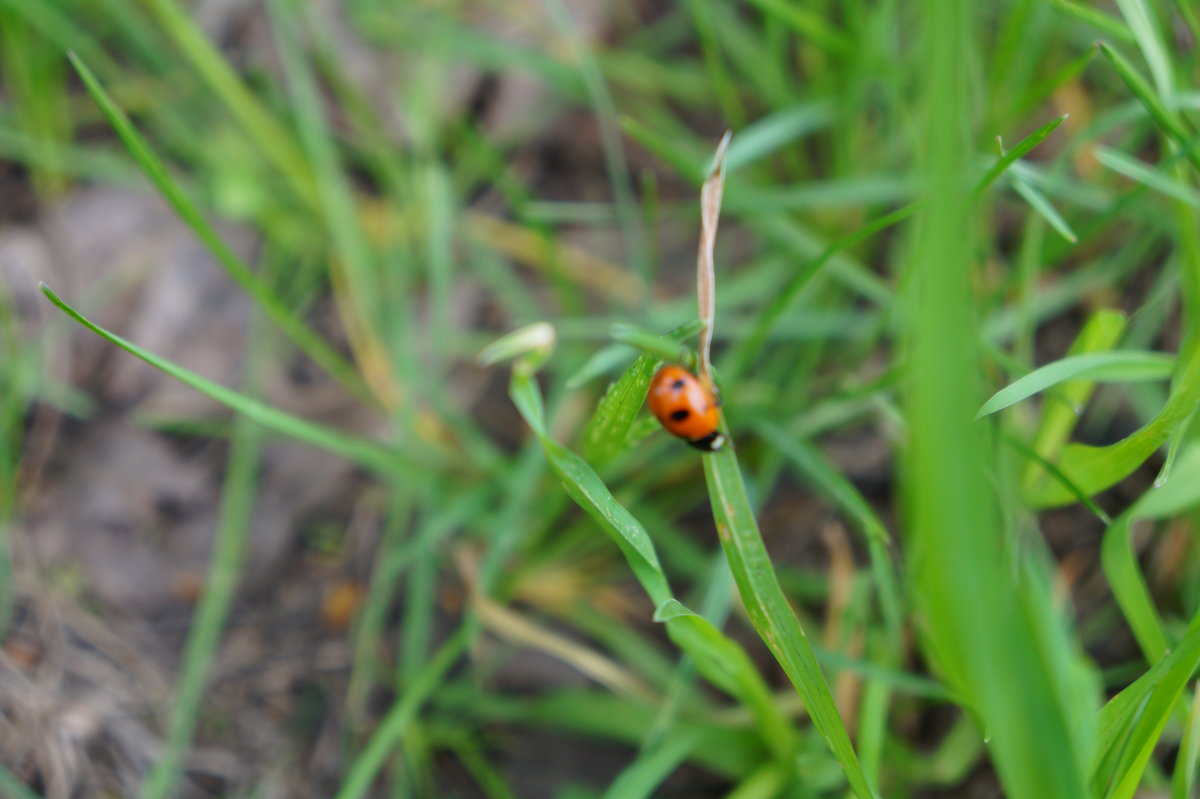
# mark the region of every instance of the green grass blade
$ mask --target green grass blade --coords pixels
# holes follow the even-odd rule
[[[1200,39],[1200,17],[1197,16],[1197,12],[1190,2],[1190,0],[1173,0],[1173,5],[1191,32],[1193,39]]]
[[[1045,403],[1031,445],[1034,452],[1042,459],[1056,459],[1078,422],[1080,414],[1095,390],[1095,383],[1087,381],[1070,381],[1058,387],[1053,393],[1054,401]],[[1108,351],[1116,346],[1126,327],[1126,315],[1117,311],[1102,309],[1092,313],[1068,350],[1067,356],[1073,356]],[[1035,464],[1031,463],[1024,472],[1022,486],[1033,487],[1040,472]]]
[[[657,607],[655,619],[666,623],[671,640],[691,657],[701,673],[716,686],[736,697],[751,710],[768,745],[782,759],[789,758],[794,749],[794,736],[753,663],[739,645],[727,638],[709,622],[694,614],[673,598],[652,541],[640,523],[616,500],[600,478],[582,458],[556,442],[546,434],[539,389],[533,378],[515,369],[510,384],[510,395],[524,418],[539,439],[547,459],[567,494],[616,542],[643,588]]]
[[[1099,714],[1099,736],[1096,761],[1091,780],[1093,795],[1110,799],[1132,799],[1142,775],[1183,690],[1200,667],[1200,626],[1194,618],[1186,634],[1167,656],[1106,704]]]
[[[648,255],[645,232],[642,228],[623,144],[621,140],[615,102],[594,54],[580,33],[570,11],[562,0],[541,0],[544,6],[566,39],[566,46],[572,50],[573,62],[578,68],[596,119],[607,173],[624,241],[627,259],[633,266],[635,274],[644,282],[649,270]]]
[[[251,296],[268,317],[309,357],[361,400],[372,402],[372,396],[355,371],[333,348],[284,306],[224,242],[181,188],[171,177],[164,166],[124,113],[112,100],[86,64],[76,54],[69,54],[71,62],[94,100],[142,170],[180,217],[191,229],[237,284]]]
[[[774,423],[760,421],[755,426],[755,430],[762,439],[797,464],[801,471],[837,504],[869,538],[874,538],[886,543],[890,540],[885,525],[854,485],[833,466],[813,443],[793,436]]]
[[[801,138],[830,124],[834,119],[832,106],[824,102],[814,102],[783,109],[762,118],[739,130],[731,142],[726,155],[726,170],[732,171],[760,160]]]
[[[92,332],[174,378],[273,431],[336,454],[379,472],[393,474],[410,474],[414,468],[428,469],[432,461],[423,460],[419,467],[411,455],[359,438],[328,429],[283,412],[255,399],[220,385],[172,363],[100,327],[84,317],[43,284],[42,291],[52,303],[74,320]]]
[[[265,159],[273,163],[288,180],[301,198],[310,203],[315,200],[316,186],[302,154],[289,133],[253,96],[221,53],[175,0],[147,0],[146,5],[191,64],[247,132]]]
[[[750,620],[803,699],[813,723],[838,761],[854,793],[861,799],[871,799],[873,793],[862,770],[821,668],[794,612],[783,594],[763,542],[747,495],[733,446],[728,447],[702,457],[714,517],[721,542]]]
[[[1079,488],[1090,495],[1113,485],[1127,476],[1167,441],[1176,428],[1191,417],[1200,398],[1200,348],[1194,348],[1183,368],[1177,367],[1176,380],[1166,404],[1156,416],[1139,430],[1112,445],[1097,447],[1073,443],[1064,450],[1058,466]],[[1030,501],[1037,506],[1046,507],[1069,503],[1073,498],[1059,485],[1044,482],[1030,492]]]
[[[1143,0],[1115,0],[1149,67],[1158,91],[1161,95],[1170,96],[1173,92],[1173,84],[1171,59],[1162,42],[1158,26],[1152,12]]]
[[[780,762],[787,763],[794,754],[797,743],[794,730],[782,714],[773,695],[762,680],[757,668],[742,647],[724,635],[710,621],[688,609],[676,600],[670,599],[656,610],[654,620],[667,624],[672,640],[691,655],[698,669],[710,682],[738,699],[754,715],[757,727],[768,746]]]
[[[260,446],[259,432],[253,423],[244,420],[235,426],[222,496],[217,530],[206,587],[197,606],[185,648],[177,693],[171,715],[168,737],[164,751],[148,774],[139,795],[141,799],[163,799],[173,795],[181,775],[196,723],[209,669],[215,657],[221,633],[234,597],[246,547],[247,529],[254,504]]]
[[[1110,525],[1104,536],[1101,550],[1104,573],[1119,606],[1148,662],[1155,663],[1161,659],[1169,646],[1162,624],[1146,583],[1142,576],[1133,551],[1131,537],[1132,519],[1127,512]]]
[[[650,752],[646,753],[620,774],[602,795],[601,799],[641,799],[652,796],[669,776],[692,755],[702,734],[696,730],[684,730],[682,734],[664,740]]]
[[[610,335],[615,341],[636,347],[660,358],[675,363],[679,363],[692,370],[696,368],[696,354],[679,343],[697,332],[703,327],[699,319],[684,325],[666,336],[654,333],[632,325],[618,323],[611,326]]]
[[[626,371],[607,390],[583,433],[583,449],[588,460],[596,464],[608,462],[627,446],[635,420],[645,400],[650,380],[660,359],[650,353],[642,353]]]
[[[1138,519],[1164,519],[1174,517],[1200,504],[1200,445],[1193,444],[1181,453],[1169,480],[1147,492],[1124,514],[1110,526],[1104,537],[1101,550],[1104,572],[1113,593],[1148,662],[1152,664],[1159,662],[1170,647],[1163,623],[1138,564],[1132,548],[1131,529]]]
[[[726,366],[726,370],[732,378],[742,374],[749,365],[750,359],[760,353],[777,322],[789,309],[812,279],[840,252],[908,218],[918,209],[917,204],[909,204],[897,210],[872,220],[855,231],[827,245],[821,253],[798,270],[774,295],[756,317],[750,331],[743,342],[735,352],[732,364]]]
[[[639,355],[631,366],[609,387],[584,431],[582,440],[585,454],[589,461],[599,464],[609,461],[628,446],[635,420],[644,403],[648,386],[660,358],[657,350]],[[650,343],[658,347],[680,349],[678,342],[696,333],[697,322],[684,325],[666,336],[649,339],[639,335],[627,343]],[[626,334],[637,332],[621,329]]]
[[[998,157],[996,161],[980,179],[973,190],[973,195],[977,196],[981,194],[1014,163],[1032,150],[1044,140],[1066,120],[1068,115],[1064,114],[1046,123],[1020,141],[1017,145]]]
[[[1200,208],[1200,192],[1173,179],[1167,175],[1119,152],[1108,148],[1097,146],[1093,151],[1098,161],[1111,169],[1164,195],[1181,201],[1195,208]]]
[[[997,392],[985,402],[978,412],[976,418],[987,416],[1057,385],[1074,380],[1083,380],[1101,382],[1136,382],[1168,379],[1173,371],[1175,358],[1162,353],[1128,350],[1070,356],[1047,364],[1020,378]]]
[[[1105,42],[1099,42],[1098,47],[1120,77],[1142,104],[1152,119],[1166,135],[1183,149],[1185,156],[1194,167],[1200,170],[1200,152],[1191,146],[1189,130],[1174,111],[1170,110],[1153,88],[1122,54]]]
[[[1197,774],[1200,769],[1200,684],[1197,684],[1192,698],[1191,709],[1177,756],[1171,787],[1171,799],[1188,799],[1196,795],[1197,783]]]
[[[8,767],[0,763],[0,792],[9,799],[42,799],[41,795],[37,793],[24,784]]]
[[[974,265],[976,221],[960,179],[971,159],[965,143],[973,114],[968,79],[977,65],[975,5],[949,0],[924,2],[926,16],[917,75],[924,84],[921,134],[929,161],[924,165],[926,198],[914,235],[903,314],[907,363],[907,450],[899,468],[904,478],[909,573],[923,629],[924,652],[976,713],[988,740],[988,753],[1007,796],[1082,799],[1086,796],[1085,771],[1090,753],[1092,708],[1082,701],[1094,689],[1051,598],[1049,571],[1040,551],[1015,550],[995,491],[996,459],[984,427],[973,419],[980,402],[978,314]]]
[[[466,650],[470,641],[471,625],[463,625],[458,628],[429,659],[421,671],[407,687],[403,695],[389,710],[368,742],[351,763],[334,799],[358,799],[368,792],[379,770],[396,747],[426,701],[441,684],[446,673]]]
[[[1078,241],[1078,236],[1041,191],[1031,183],[1018,175],[1014,174],[1011,181],[1014,189],[1023,198],[1067,241],[1074,243]]]
[[[524,419],[539,437],[548,460],[569,496],[611,536],[623,552],[638,578],[657,607],[672,597],[653,544],[643,527],[612,495],[599,477],[584,460],[550,438],[544,427],[541,394],[531,376],[518,374],[515,370],[510,385],[510,395]]]
[[[1088,24],[1112,38],[1131,44],[1135,42],[1135,38],[1126,25],[1120,20],[1104,12],[1071,0],[1047,0],[1049,5]]]

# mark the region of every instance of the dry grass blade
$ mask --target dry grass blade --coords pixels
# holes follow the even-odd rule
[[[703,185],[701,197],[701,233],[697,261],[697,287],[699,316],[704,325],[699,334],[699,377],[708,387],[712,386],[710,362],[710,352],[715,314],[715,274],[714,251],[725,178],[725,157],[733,132],[727,131],[718,144],[710,172]]]

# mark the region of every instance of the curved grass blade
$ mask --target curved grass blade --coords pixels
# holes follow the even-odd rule
[[[1131,534],[1134,519],[1127,513],[1119,517],[1108,527],[1102,542],[1101,553],[1104,572],[1116,600],[1148,662],[1157,663],[1168,649],[1167,637],[1147,586],[1138,566],[1132,547]]]
[[[228,247],[176,182],[172,179],[164,166],[124,113],[112,100],[86,64],[73,52],[68,57],[95,102],[146,176],[237,284],[250,296],[285,335],[310,358],[358,398],[370,404],[375,405],[374,396],[362,382],[355,369],[324,340],[289,310]]]
[[[618,545],[638,580],[657,608],[655,619],[666,624],[671,639],[695,661],[700,671],[712,684],[738,698],[754,715],[766,742],[781,759],[786,761],[794,751],[794,733],[779,711],[769,690],[744,650],[707,621],[689,611],[673,597],[651,540],[642,525],[616,500],[600,478],[582,458],[556,442],[546,432],[542,410],[542,399],[536,383],[530,375],[514,370],[510,385],[510,396],[539,440],[552,469],[573,501],[589,514]]]
[[[1092,495],[1120,481],[1131,473],[1169,439],[1176,427],[1186,422],[1193,414],[1200,399],[1200,348],[1194,348],[1182,368],[1176,363],[1176,378],[1172,392],[1162,410],[1142,428],[1116,443],[1101,448],[1077,443],[1066,447],[1058,463],[1059,468],[1085,493]],[[1050,507],[1070,503],[1074,497],[1057,483],[1043,483],[1032,491],[1029,500],[1035,507]]]
[[[1072,380],[1084,380],[1100,382],[1133,382],[1169,379],[1176,359],[1168,354],[1145,351],[1122,350],[1111,352],[1069,356],[1045,365],[1022,377],[997,392],[982,405],[975,418],[980,418],[1001,410],[1056,385]]]
[[[1064,114],[1046,123],[1020,141],[1016,146],[1001,155],[992,166],[979,180],[972,192],[972,197],[978,197],[1015,162],[1035,148],[1067,119],[1068,115]]]
[[[1170,478],[1161,486],[1150,489],[1127,511],[1109,526],[1102,543],[1102,564],[1111,589],[1148,662],[1152,664],[1160,661],[1170,646],[1162,619],[1156,608],[1133,551],[1130,535],[1134,524],[1139,519],[1163,519],[1176,516],[1200,503],[1200,445],[1193,444],[1181,454]]]
[[[160,357],[96,325],[60,298],[48,287],[42,284],[40,289],[52,303],[74,320],[89,330],[163,372],[271,430],[319,448],[330,451],[378,472],[410,476],[415,470],[426,470],[438,459],[431,454],[422,455],[419,461],[410,454],[386,447],[375,442],[328,429],[283,412],[264,403],[216,383]]]
[[[1056,401],[1043,403],[1037,429],[1031,441],[1032,450],[1042,459],[1056,459],[1078,422],[1081,411],[1095,391],[1095,382],[1076,380],[1061,385],[1052,393]],[[1072,356],[1113,350],[1125,330],[1126,318],[1123,313],[1107,309],[1101,309],[1092,314],[1085,323],[1066,354]],[[1022,478],[1022,486],[1034,487],[1041,473],[1036,463],[1029,463]],[[1054,476],[1058,477],[1058,472],[1049,472]]]
[[[1172,139],[1183,149],[1184,155],[1193,166],[1200,170],[1200,151],[1191,145],[1188,129],[1175,112],[1169,109],[1146,79],[1129,62],[1120,52],[1111,47],[1108,43],[1101,41],[1097,45],[1102,53],[1144,107],[1153,121]]]
[[[829,496],[855,523],[862,531],[866,539],[881,612],[891,641],[898,648],[903,632],[903,611],[895,564],[888,548],[891,541],[885,525],[856,487],[829,462],[819,448],[811,442],[790,434],[778,426],[768,422],[761,422],[754,426],[760,437],[793,462],[803,475]]]
[[[1108,799],[1130,799],[1136,791],[1142,775],[1183,690],[1200,667],[1200,615],[1192,620],[1182,640],[1159,662],[1105,705],[1099,713],[1099,737],[1091,783],[1094,795]]]
[[[735,697],[754,714],[757,727],[762,734],[765,742],[779,760],[785,762],[795,750],[796,737],[793,729],[780,712],[775,699],[759,675],[755,666],[743,648],[727,637],[707,619],[692,611],[676,600],[672,598],[657,608],[653,620],[668,624],[674,638],[688,641],[687,649],[701,674],[713,684]]]

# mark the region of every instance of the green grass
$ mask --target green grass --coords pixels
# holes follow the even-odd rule
[[[180,0],[0,0],[0,152],[46,205],[86,182],[141,187],[162,197],[253,304],[260,333],[240,362],[305,358],[387,431],[367,439],[271,405],[250,366],[239,389],[214,383],[87,319],[97,301],[85,277],[44,289],[43,312],[142,360],[225,405],[237,421],[202,428],[231,442],[212,561],[159,730],[165,743],[140,785],[143,798],[174,795],[193,747],[222,745],[205,727],[208,675],[220,658],[256,501],[258,451],[268,436],[287,437],[359,465],[382,531],[349,641],[354,664],[327,696],[339,757],[335,773],[300,772],[340,797],[447,795],[467,779],[473,796],[520,797],[529,785],[509,756],[523,735],[547,734],[626,755],[610,773],[555,773],[555,796],[649,797],[706,786],[727,797],[904,797],[931,790],[1025,797],[1132,797],[1138,790],[1195,794],[1200,748],[1196,671],[1200,664],[1200,568],[1160,566],[1200,520],[1196,409],[1200,396],[1200,110],[1195,99],[1197,14],[1184,0],[1119,0],[1111,10],[1066,0],[776,2],[666,4],[651,18],[621,5],[602,36],[561,1],[489,10],[525,35],[507,39],[468,4],[344,3],[345,25],[371,49],[370,80],[306,2],[271,0],[257,10],[272,53],[223,51]],[[0,319],[0,629],[20,616],[14,569],[29,581],[53,579],[10,556],[36,463],[30,409],[62,406],[86,425],[91,411],[43,371],[42,334],[6,299]],[[716,263],[712,365],[731,448],[701,455],[662,433],[642,409],[647,383],[663,360],[703,368],[694,275],[702,185],[723,130],[732,128]],[[502,661],[530,646],[589,677],[522,693],[504,688]],[[229,221],[250,228],[262,242],[258,262],[238,256],[218,231]],[[16,785],[29,764],[4,762],[2,793],[33,795]],[[269,769],[232,789],[247,796],[269,785]],[[478,115],[457,97],[478,89]]]

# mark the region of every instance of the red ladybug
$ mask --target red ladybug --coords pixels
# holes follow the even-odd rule
[[[679,366],[667,365],[659,369],[651,381],[647,401],[650,409],[667,431],[683,439],[692,446],[703,451],[716,451],[725,444],[725,438],[719,431],[719,402],[694,374]]]

